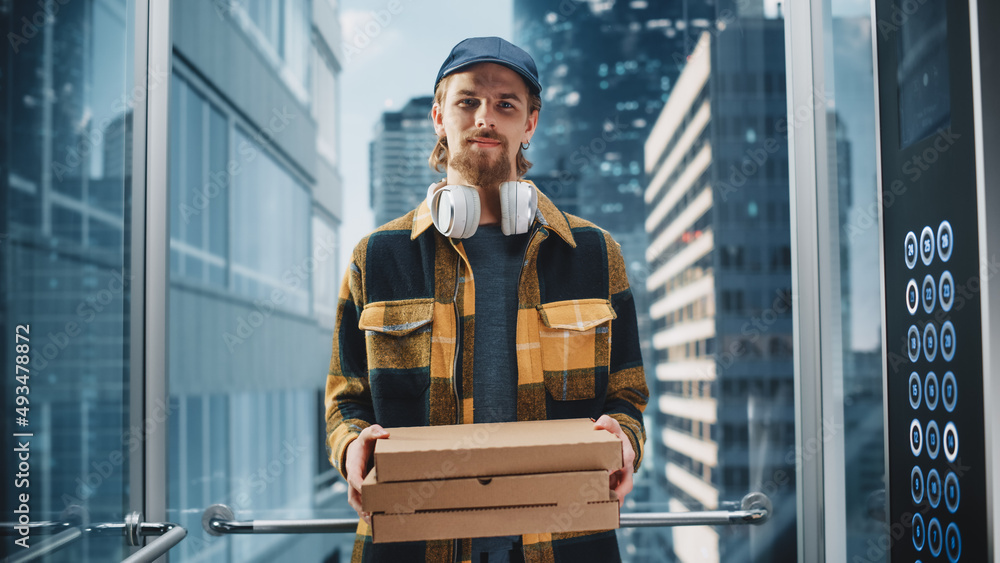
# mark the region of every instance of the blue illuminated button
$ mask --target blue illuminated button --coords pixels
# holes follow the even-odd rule
[[[945,454],[949,462],[954,462],[957,457],[959,446],[959,439],[956,426],[953,422],[949,422],[945,425],[943,440]]]
[[[935,249],[935,236],[933,230],[928,226],[923,229],[920,236],[920,257],[925,266],[929,266],[933,260]]]
[[[906,265],[910,269],[914,269],[917,259],[918,252],[917,243],[917,239],[915,233],[911,231],[906,234],[904,252]]]
[[[908,330],[907,341],[907,349],[909,358],[911,362],[915,362],[919,359],[920,353],[920,344],[921,338],[919,330],[916,326],[912,325]]]
[[[938,404],[939,394],[938,378],[934,372],[929,372],[927,375],[924,386],[925,401],[929,410],[934,410]]]
[[[928,547],[932,556],[936,557],[940,555],[943,545],[943,534],[939,520],[936,517],[931,519],[927,528],[927,533]]]
[[[924,310],[927,314],[932,312],[936,303],[936,283],[934,277],[930,275],[926,275],[922,283],[921,290],[921,298]]]
[[[921,452],[923,443],[923,436],[920,422],[916,419],[912,419],[910,427],[910,444],[911,450],[914,456],[919,456]]]
[[[938,288],[939,300],[944,311],[950,311],[954,301],[954,281],[950,272],[946,271],[941,274]]]
[[[911,472],[911,496],[915,504],[919,504],[922,502],[924,494],[924,478],[922,470],[919,466],[914,466]]]
[[[947,557],[951,563],[955,563],[959,561],[961,554],[961,537],[956,523],[950,523],[947,528],[945,534],[945,541]]]
[[[919,408],[921,398],[922,388],[919,375],[915,371],[910,374],[908,385],[909,393],[909,401],[912,408],[915,409]]]
[[[936,421],[932,421],[927,422],[926,431],[926,446],[927,452],[931,459],[937,459],[940,449],[940,433]]]
[[[953,240],[952,228],[948,221],[942,221],[937,230],[937,239],[938,253],[939,257],[943,262],[947,262],[950,258],[952,252]]]
[[[934,361],[937,353],[937,329],[933,322],[929,322],[924,326],[923,336],[924,356],[928,362]]]
[[[957,476],[954,472],[949,472],[945,478],[944,489],[946,506],[951,513],[955,513],[959,507],[960,501],[960,487]]]
[[[908,311],[912,315],[916,313],[920,300],[916,280],[914,279],[910,279],[906,289],[906,303]]]
[[[939,474],[936,469],[931,469],[927,475],[926,482],[927,498],[932,508],[937,508],[940,503],[942,495],[942,484]]]
[[[957,344],[956,339],[955,328],[951,321],[946,321],[942,327],[941,334],[941,348],[942,356],[946,361],[950,361],[954,358],[955,350]]]
[[[953,412],[957,401],[957,383],[956,378],[953,372],[949,371],[945,373],[942,384],[943,402],[945,409],[949,412]]]
[[[913,515],[912,528],[912,537],[914,546],[917,551],[921,551],[923,549],[925,541],[925,535],[924,522],[921,513],[917,513]]]

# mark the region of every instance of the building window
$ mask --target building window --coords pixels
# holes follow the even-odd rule
[[[240,128],[236,128],[234,140],[236,149],[256,156],[245,158],[241,173],[235,176],[233,182],[233,248],[232,265],[233,291],[250,299],[269,299],[292,311],[308,314],[310,278],[308,258],[309,254],[310,200],[307,190]]]
[[[308,103],[309,95],[311,53],[310,48],[310,17],[311,5],[309,0],[219,0],[230,5],[228,13],[235,23],[280,75],[284,83],[301,102]]]
[[[311,269],[313,278],[314,309],[321,319],[332,321],[335,317],[339,291],[339,281],[337,277],[337,267],[338,245],[337,233],[328,220],[315,215],[312,220],[313,258],[314,264]]]
[[[229,177],[227,172],[228,130],[226,119],[220,111],[197,92],[181,77],[176,74],[172,86],[174,103],[171,113],[171,162],[170,179],[171,217],[170,262],[172,275],[189,280],[222,287],[226,286],[227,214]]]

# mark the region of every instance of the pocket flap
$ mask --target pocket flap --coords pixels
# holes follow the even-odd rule
[[[615,319],[616,314],[611,306],[610,301],[605,299],[581,299],[541,304],[537,306],[541,318],[546,327],[554,329],[581,331],[589,330],[605,322]]]
[[[418,299],[375,302],[366,304],[360,316],[358,325],[360,329],[396,336],[403,336],[432,322],[434,299]]]

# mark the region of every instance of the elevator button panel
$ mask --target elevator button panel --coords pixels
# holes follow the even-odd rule
[[[904,464],[908,480],[895,485],[896,495],[900,495],[899,485],[906,483],[904,513],[910,519],[910,546],[920,561],[960,561],[962,553],[962,531],[965,527],[962,497],[963,481],[968,470],[963,453],[965,434],[971,431],[964,418],[966,405],[974,407],[980,404],[961,379],[967,362],[977,360],[979,342],[969,348],[958,339],[976,338],[974,327],[963,331],[962,313],[969,304],[963,286],[956,286],[957,257],[961,256],[962,232],[956,234],[948,219],[929,225],[910,225],[902,234],[903,268],[898,268],[895,289],[887,284],[886,293],[899,295],[886,308],[897,313],[886,318],[899,320],[900,347],[889,357],[889,392],[901,399],[906,411],[890,412],[890,426],[894,416],[906,434],[901,436],[906,458],[891,460],[896,464]],[[890,446],[890,454],[899,458],[899,450]],[[896,431],[890,430],[890,442]]]
[[[882,525],[901,532],[890,536],[885,556],[876,557],[889,563],[979,562],[999,548],[988,525],[998,517],[987,484],[993,478],[986,460],[996,457],[993,440],[987,440],[987,414],[1000,408],[985,390],[984,356],[998,319],[985,317],[986,288],[992,288],[997,278],[992,250],[986,252],[984,217],[996,217],[983,207],[983,187],[991,184],[980,175],[999,157],[981,152],[983,117],[975,98],[979,62],[970,49],[977,43],[970,33],[976,24],[969,7],[997,4],[997,0],[971,2],[940,0],[872,0],[872,24],[896,20],[893,26],[871,34],[874,43],[878,185],[882,323],[880,344],[884,414],[886,513]],[[848,471],[863,470],[861,456],[849,460]],[[859,246],[848,244],[841,251],[854,252]],[[860,342],[859,332],[853,332],[851,341]]]

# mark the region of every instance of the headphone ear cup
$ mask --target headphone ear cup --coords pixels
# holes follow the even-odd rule
[[[474,235],[478,227],[480,216],[480,203],[478,190],[467,186],[445,186],[435,191],[429,189],[428,202],[432,220],[435,226],[442,234],[451,238],[468,238]]]
[[[523,234],[528,232],[535,217],[537,209],[537,194],[535,188],[531,183],[516,181],[514,182],[505,182],[500,185],[501,213],[501,229],[504,235]]]
[[[458,212],[461,208],[461,226],[458,220],[455,226],[453,237],[463,239],[471,237],[476,233],[480,221],[481,213],[480,195],[477,189],[467,186],[454,186],[452,193],[455,197],[456,219],[458,216]]]

